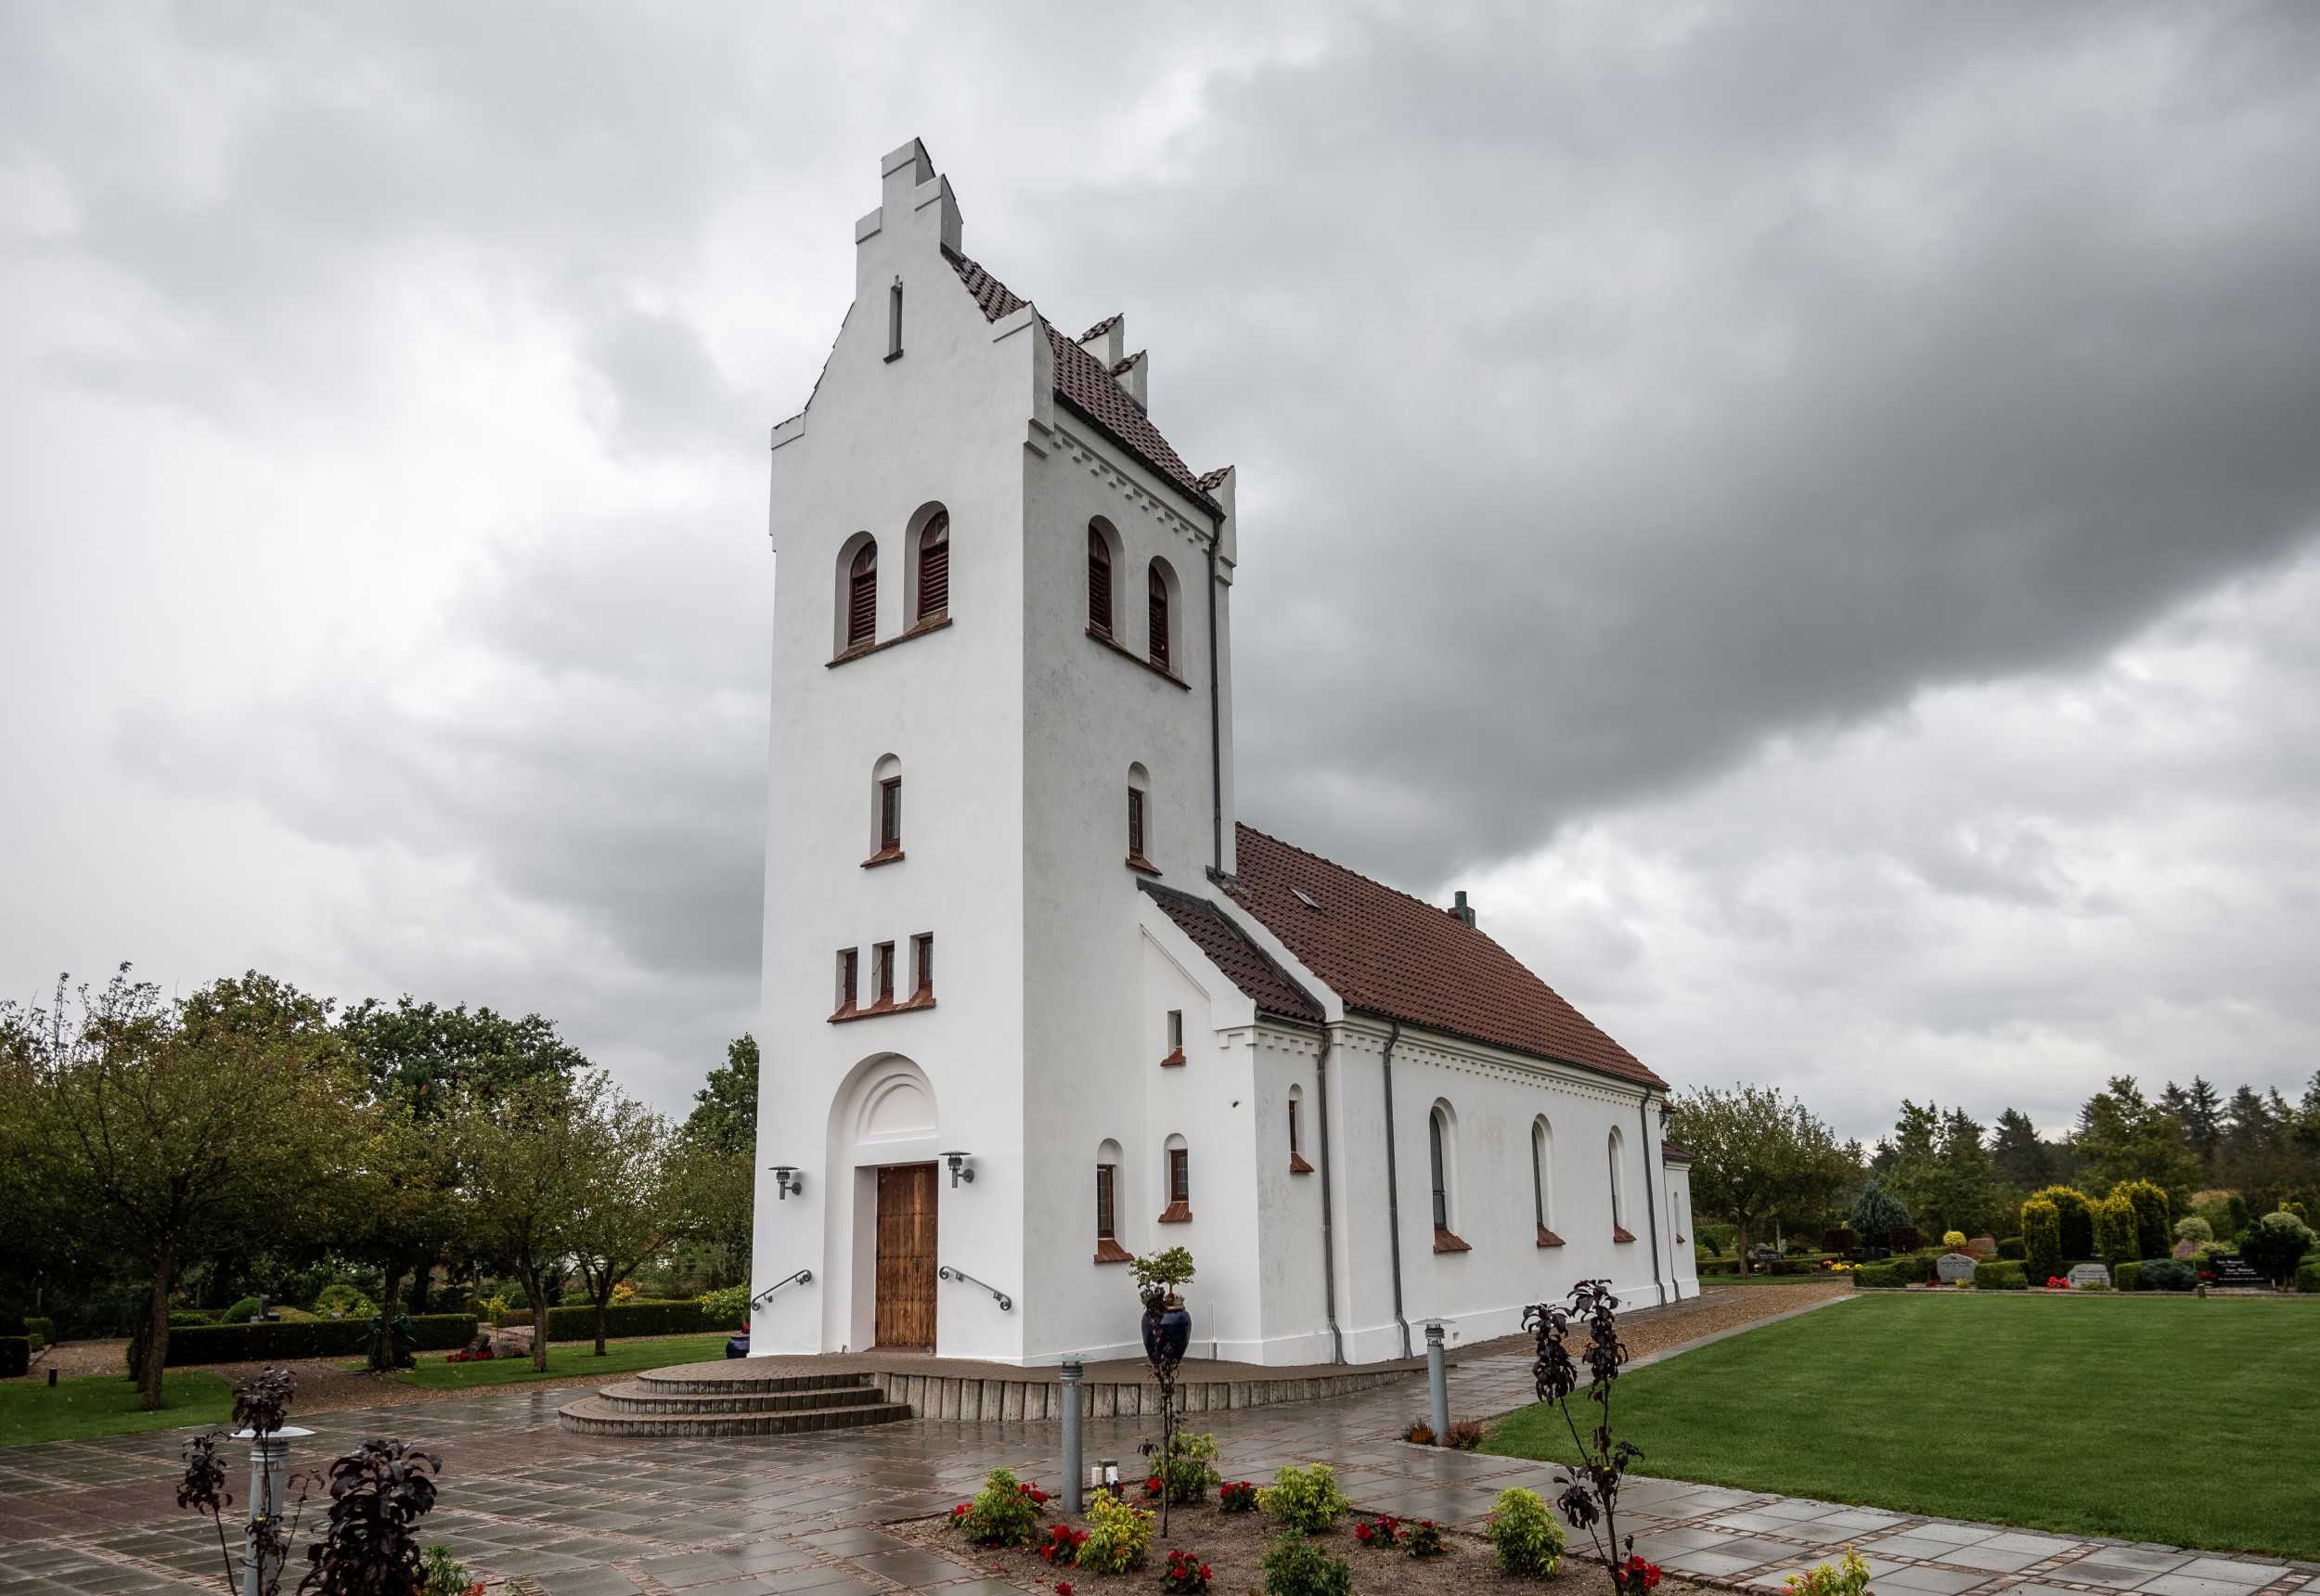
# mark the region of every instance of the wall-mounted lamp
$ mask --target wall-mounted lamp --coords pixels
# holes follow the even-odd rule
[[[975,1171],[967,1164],[971,1155],[963,1152],[938,1152],[938,1157],[947,1161],[954,1190],[961,1181],[972,1184],[975,1177]]]
[[[784,1165],[771,1166],[770,1171],[776,1175],[778,1186],[778,1200],[784,1200],[793,1192],[803,1193],[803,1172],[798,1167]]]

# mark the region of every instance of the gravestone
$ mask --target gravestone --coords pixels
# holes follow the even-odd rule
[[[2241,1255],[2223,1254],[2212,1256],[2209,1266],[2215,1275],[2214,1283],[2220,1286],[2257,1287],[2270,1285],[2270,1281]]]
[[[1997,1258],[1998,1245],[1993,1236],[1982,1235],[1971,1239],[1966,1245],[1964,1251],[1978,1260],[1986,1261]]]
[[[2175,1242],[2171,1255],[2175,1260],[2187,1261],[2195,1259],[2200,1243],[2191,1238],[2185,1238]]]
[[[1937,1260],[1937,1271],[1941,1283],[1948,1284],[1973,1281],[1978,1262],[1973,1256],[1960,1253],[1950,1253]]]
[[[2068,1273],[2068,1283],[2074,1289],[2090,1285],[2107,1287],[2112,1283],[2108,1268],[2105,1264],[2089,1262],[2074,1265]]]

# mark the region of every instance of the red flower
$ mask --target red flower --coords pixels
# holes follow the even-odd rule
[[[1373,1536],[1372,1526],[1367,1523],[1361,1523],[1355,1527],[1356,1539],[1365,1544],[1370,1541]]]
[[[1058,1596],[1072,1596],[1073,1587],[1069,1580],[1057,1582],[1055,1589]]]

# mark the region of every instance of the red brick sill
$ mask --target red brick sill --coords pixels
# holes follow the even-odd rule
[[[1622,1226],[1615,1225],[1612,1238],[1615,1243],[1630,1243],[1636,1240],[1635,1236]]]
[[[1434,1233],[1433,1250],[1437,1254],[1465,1253],[1471,1251],[1471,1245],[1446,1229],[1436,1227]]]
[[[1098,1265],[1109,1265],[1126,1263],[1131,1261],[1133,1255],[1113,1238],[1099,1238],[1092,1261]]]
[[[1179,1046],[1160,1061],[1160,1067],[1182,1067],[1187,1062],[1182,1049]]]
[[[862,861],[860,867],[866,869],[903,860],[906,856],[900,846],[883,849]]]
[[[1141,855],[1131,854],[1125,858],[1127,867],[1142,874],[1157,878],[1163,873],[1147,859]]]
[[[825,663],[827,668],[835,668],[950,626],[953,623],[946,611],[936,616],[918,623],[899,636],[846,650]]]
[[[1086,627],[1086,636],[1111,651],[1189,692],[1189,683],[1168,667],[1159,664],[1123,647],[1108,633],[1090,624]]]
[[[1313,1166],[1295,1152],[1291,1152],[1289,1165],[1289,1172],[1294,1175],[1306,1175],[1313,1172]]]
[[[1166,1224],[1189,1222],[1193,1218],[1187,1202],[1172,1202],[1158,1217],[1156,1222]]]
[[[1542,1248],[1562,1246],[1566,1244],[1563,1239],[1551,1229],[1541,1225],[1537,1228],[1537,1246]]]
[[[899,1003],[885,999],[866,1008],[844,1007],[829,1016],[828,1023],[845,1023],[883,1015],[929,1010],[936,1007],[934,994],[929,990],[914,994],[908,999]]]

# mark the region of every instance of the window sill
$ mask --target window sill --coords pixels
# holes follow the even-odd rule
[[[1110,651],[1184,690],[1190,691],[1190,684],[1170,668],[1152,661],[1123,647],[1108,633],[1089,624],[1086,628],[1086,636]]]
[[[948,627],[953,623],[946,611],[941,615],[919,623],[896,637],[848,649],[825,663],[827,668],[835,668]]]
[[[1130,869],[1155,879],[1161,877],[1162,871],[1140,854],[1131,854],[1126,857],[1125,864]]]
[[[1098,1265],[1115,1265],[1131,1261],[1133,1255],[1114,1238],[1099,1238],[1092,1262]]]
[[[1631,1243],[1636,1240],[1635,1236],[1622,1226],[1615,1225],[1612,1239],[1616,1243]]]
[[[1183,1067],[1187,1062],[1182,1049],[1179,1046],[1160,1061],[1160,1068]]]
[[[887,864],[902,861],[906,856],[904,851],[898,846],[883,849],[862,861],[860,867],[866,869]]]
[[[1537,1228],[1537,1246],[1540,1248],[1560,1247],[1566,1244],[1563,1239],[1553,1230],[1541,1225]]]
[[[1293,1151],[1290,1156],[1289,1172],[1293,1175],[1306,1175],[1313,1172],[1313,1166],[1303,1158],[1300,1153]]]
[[[1437,1254],[1459,1254],[1471,1252],[1471,1245],[1446,1229],[1437,1226],[1434,1231],[1433,1250]]]
[[[931,1010],[937,1005],[931,990],[916,994],[900,1004],[887,998],[866,1008],[844,1007],[829,1016],[829,1023],[847,1023],[883,1015]]]
[[[1158,1217],[1156,1222],[1164,1224],[1186,1223],[1192,1220],[1192,1215],[1186,1201],[1172,1202]]]
[[[890,364],[904,357],[905,351],[901,349],[896,349],[883,357],[883,363]]]

